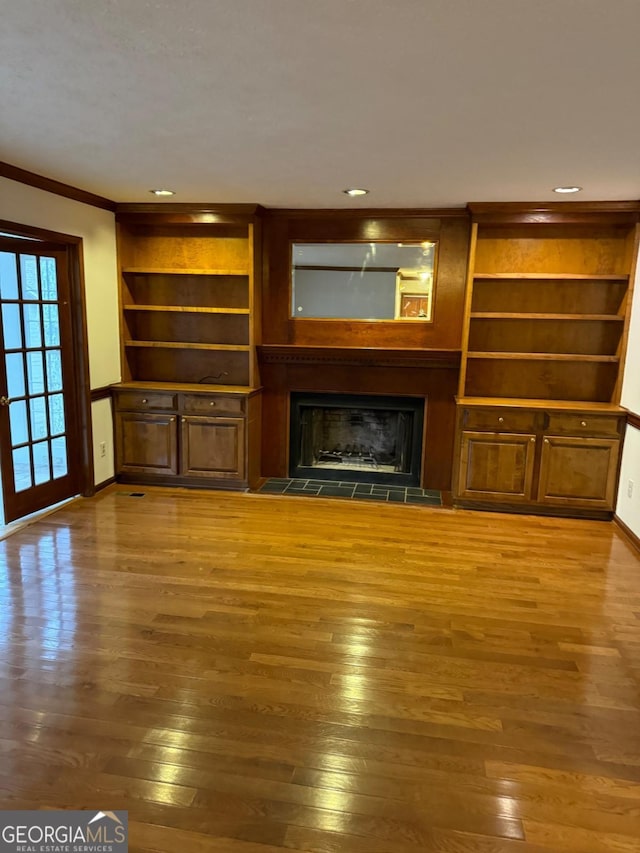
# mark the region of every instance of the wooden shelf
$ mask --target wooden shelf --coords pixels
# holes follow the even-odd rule
[[[157,391],[182,392],[207,394],[216,393],[222,393],[226,395],[235,395],[246,396],[260,392],[260,387],[226,385],[201,383],[189,383],[154,381],[143,381],[131,380],[118,383],[110,386],[115,389],[123,389]]]
[[[619,357],[608,355],[574,354],[564,353],[554,353],[544,352],[540,353],[530,352],[506,352],[493,351],[489,352],[467,352],[468,359],[501,360],[540,361],[587,362],[598,363],[615,363],[619,362]]]
[[[128,348],[149,348],[172,349],[187,349],[217,351],[246,352],[250,351],[251,347],[247,345],[234,345],[169,341],[155,341],[125,340],[124,345]]]
[[[473,279],[502,280],[542,280],[565,281],[628,281],[630,275],[624,274],[583,274],[557,273],[480,273],[476,272]]]
[[[454,498],[481,507],[512,507],[520,511],[587,514],[595,510],[613,511],[624,408],[619,403],[628,327],[629,292],[637,240],[637,224],[631,216],[625,224],[597,207],[576,219],[572,203],[555,206],[555,221],[549,222],[534,209],[530,221],[505,221],[501,204],[485,207],[482,220],[473,222],[462,362],[458,395],[457,466],[454,476]]]
[[[248,269],[203,269],[195,268],[189,269],[167,268],[125,267],[122,270],[123,274],[171,275],[212,276],[232,276],[245,277],[249,275]]]
[[[250,308],[233,308],[190,306],[166,305],[156,305],[124,304],[123,309],[127,311],[149,311],[183,313],[227,314],[230,315],[250,315]]]
[[[599,321],[623,323],[625,318],[615,314],[580,314],[558,313],[540,313],[518,312],[471,312],[470,319],[494,319],[498,320],[503,319],[530,320],[564,320],[573,322],[580,321]]]
[[[457,404],[461,406],[474,407],[484,407],[489,406],[494,407],[535,409],[555,411],[574,411],[597,414],[626,414],[626,409],[613,403],[593,402],[574,400],[560,400],[496,397],[465,397],[456,397]]]

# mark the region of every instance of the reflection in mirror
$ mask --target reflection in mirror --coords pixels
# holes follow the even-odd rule
[[[291,315],[300,318],[431,321],[433,317],[433,297],[437,243],[432,241],[406,243],[309,243],[292,245],[292,292]]]

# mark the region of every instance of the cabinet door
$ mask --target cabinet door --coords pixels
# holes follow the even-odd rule
[[[538,501],[546,504],[613,509],[620,443],[618,439],[551,436],[543,438],[542,447]]]
[[[245,418],[212,418],[193,416],[183,416],[181,420],[182,449],[181,472],[183,476],[235,480],[244,480],[246,476],[245,425]]]
[[[526,502],[532,499],[533,468],[536,442],[535,436],[528,434],[508,434],[473,432],[466,431],[462,433],[461,462],[458,481],[458,497],[500,502]]]
[[[119,412],[117,416],[117,436],[116,447],[118,472],[138,474],[177,474],[178,466],[176,416],[167,414],[166,415],[128,412]]]

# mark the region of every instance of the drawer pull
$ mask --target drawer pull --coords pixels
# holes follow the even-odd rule
[[[147,404],[148,403],[148,399],[144,398],[143,397],[142,402],[143,404]]]
[[[212,401],[209,403],[210,407],[215,407],[216,403],[213,401]]]
[[[583,420],[582,422],[581,420],[581,425],[582,427],[586,427],[587,426],[587,422]]]
[[[504,423],[504,418],[499,416],[498,421],[500,424]]]

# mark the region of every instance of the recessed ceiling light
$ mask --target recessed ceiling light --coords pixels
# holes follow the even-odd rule
[[[368,194],[369,190],[362,188],[349,188],[344,190],[343,189],[343,193],[353,197],[358,196],[362,196]]]
[[[156,196],[163,197],[176,195],[174,191],[167,189],[153,189],[149,191]]]
[[[576,193],[582,190],[582,187],[576,186],[561,186],[553,188],[553,192],[564,194]]]

